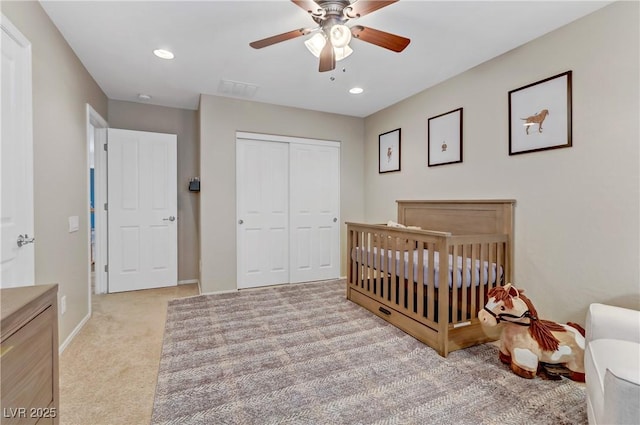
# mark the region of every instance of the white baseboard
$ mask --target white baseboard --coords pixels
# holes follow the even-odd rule
[[[71,342],[84,326],[87,323],[91,316],[91,313],[88,313],[75,328],[65,340],[59,347],[59,354],[60,356],[63,352]]]
[[[193,284],[197,284],[198,288],[198,294],[202,294],[202,290],[201,286],[200,281],[199,279],[190,279],[188,280],[181,280],[177,282],[178,285]]]
[[[225,294],[238,292],[238,289],[231,289],[233,290],[229,290],[215,291],[203,293],[201,291],[201,295],[212,295]]]

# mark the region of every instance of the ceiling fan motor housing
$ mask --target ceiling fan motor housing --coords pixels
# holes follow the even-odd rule
[[[352,3],[348,0],[320,0],[315,2],[323,9],[324,13],[318,16],[309,11],[312,15],[312,18],[324,29],[328,29],[337,24],[344,24],[349,18],[345,16],[344,9]]]

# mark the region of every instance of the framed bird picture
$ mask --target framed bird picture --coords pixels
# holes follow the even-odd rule
[[[463,108],[460,108],[432,117],[428,119],[428,141],[427,145],[428,167],[456,163],[461,163],[463,160],[462,138],[463,128]]]
[[[399,128],[379,135],[379,173],[385,173],[389,172],[400,171],[401,167],[401,129]]]
[[[572,147],[572,88],[571,83],[572,71],[568,71],[508,92],[509,94],[509,155],[513,155],[544,150]]]

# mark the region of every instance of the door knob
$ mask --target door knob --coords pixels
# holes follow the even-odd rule
[[[176,217],[175,216],[171,216],[167,218],[163,218],[163,221],[168,221],[172,222],[176,220]]]
[[[240,225],[244,223],[244,222],[241,218],[239,221],[238,219],[238,224],[240,224]]]
[[[21,246],[25,245],[36,242],[35,241],[35,238],[29,238],[27,233],[23,235],[19,235],[17,239],[17,246],[19,247],[23,247]]]
[[[333,221],[334,223],[338,221],[339,220],[335,217],[334,216]]]

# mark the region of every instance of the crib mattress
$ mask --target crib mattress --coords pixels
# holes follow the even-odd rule
[[[457,287],[461,288],[466,283],[466,287],[496,283],[496,264],[478,260],[473,261],[470,257],[465,259],[461,256],[457,256],[456,264],[457,282]],[[380,255],[377,248],[368,249],[364,247],[357,247],[352,250],[351,256],[353,260],[359,263],[367,256],[367,265],[379,271],[391,273],[393,261],[393,250],[380,249]],[[395,273],[399,277],[401,264],[403,266],[405,279],[409,279],[409,255],[413,255],[413,280],[417,283],[419,279],[418,249],[410,251],[395,251]],[[424,249],[422,272],[424,285],[428,284],[429,268],[429,251]],[[434,262],[433,279],[435,288],[439,288],[439,252],[434,252]],[[448,283],[450,289],[453,285],[453,256],[449,253],[449,264]],[[503,267],[499,266],[499,277],[503,278]],[[463,273],[466,273],[466,280],[463,279]],[[462,266],[466,261],[466,267]],[[383,261],[386,256],[387,261]]]

